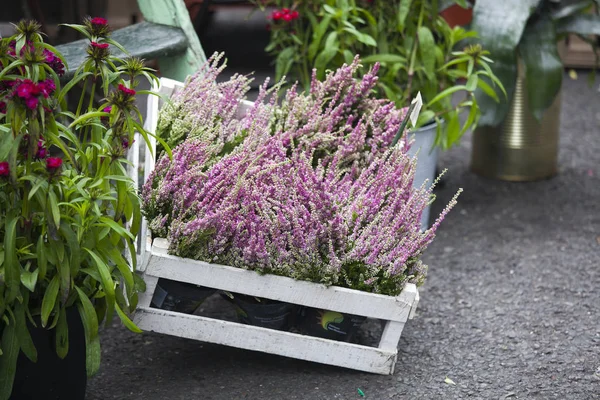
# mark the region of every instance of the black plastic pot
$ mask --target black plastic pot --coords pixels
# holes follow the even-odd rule
[[[205,299],[216,292],[216,290],[188,283],[181,282],[160,278],[157,285],[152,299],[151,306],[165,310],[191,314],[200,306]]]
[[[33,363],[21,352],[18,357],[17,368],[10,400],[35,400],[39,399],[50,400],[83,400],[85,396],[87,380],[86,365],[86,350],[84,329],[78,310],[72,306],[67,312],[69,343],[69,350],[67,356],[61,360],[56,353],[55,342],[55,330],[48,330],[41,327],[41,321],[36,320],[37,328],[30,325],[30,333],[38,355],[37,363]]]
[[[255,326],[278,330],[289,330],[291,325],[290,320],[296,305],[287,303],[269,300],[258,301],[254,298],[249,296],[234,294],[233,299],[227,298],[235,304],[238,317],[238,320],[242,323]]]
[[[301,333],[313,336],[329,339],[348,342],[351,340],[362,324],[366,319],[366,317],[349,314],[345,314],[337,312],[305,307],[300,310],[298,317],[298,328]]]

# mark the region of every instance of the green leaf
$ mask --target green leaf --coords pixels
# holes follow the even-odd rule
[[[402,64],[406,63],[406,58],[396,54],[376,54],[368,56],[361,59],[361,61],[368,64],[377,62],[382,63],[395,63]]]
[[[40,235],[37,244],[36,248],[37,258],[37,262],[39,273],[39,279],[44,279],[46,275],[47,267],[48,262],[46,252],[43,235]]]
[[[492,99],[498,102],[500,101],[494,89],[483,79],[479,79],[477,84],[479,89],[488,96]],[[479,98],[482,96],[480,95],[477,97]]]
[[[6,297],[6,302],[11,302],[16,299],[20,292],[20,272],[21,267],[17,256],[16,237],[16,226],[19,219],[19,210],[13,209],[7,213],[5,222],[4,241],[5,258],[4,261],[4,277],[7,290]]]
[[[419,44],[419,51],[420,57],[422,61],[425,73],[431,80],[435,75],[435,43],[433,35],[431,31],[428,27],[423,26],[418,29],[417,33]]]
[[[482,112],[480,125],[497,125],[503,121],[508,111],[514,92],[517,75],[517,65],[516,48],[520,41],[528,19],[541,0],[477,0],[473,9],[473,17],[471,29],[478,32],[480,41],[484,49],[488,50],[495,61],[491,68],[502,83],[507,93],[507,99],[497,103],[491,98],[478,91],[477,100]]]
[[[449,96],[459,91],[467,90],[466,86],[462,85],[455,85],[457,86],[452,86],[444,90],[437,95],[427,103],[427,108],[429,108],[433,105],[439,101],[444,99]]]
[[[332,15],[325,15],[323,18],[315,28],[313,28],[313,33],[312,40],[308,48],[308,59],[311,63],[313,61],[320,47],[323,37],[327,31],[332,18]]]
[[[281,51],[278,55],[276,61],[276,79],[279,80],[289,73],[290,69],[293,64],[296,51],[294,47],[288,47]]]
[[[314,67],[316,68],[320,78],[321,77],[324,76],[327,68],[332,59],[335,57],[339,49],[338,36],[337,32],[334,31],[329,33],[327,37],[325,47],[319,54],[316,58]]]
[[[21,350],[27,357],[27,358],[33,362],[37,362],[37,351],[34,344],[32,339],[28,328],[27,323],[25,312],[25,306],[19,302],[17,302],[15,308],[15,317],[16,331],[19,341],[19,345]]]
[[[55,339],[56,351],[59,358],[64,359],[68,353],[69,347],[68,325],[67,320],[67,315],[66,311],[64,307],[60,309],[59,314],[58,321],[55,330]]]
[[[5,161],[7,158],[13,147],[14,142],[14,138],[11,131],[7,132],[4,132],[0,133],[0,161]]]
[[[476,90],[478,82],[478,76],[475,74],[470,76],[465,86],[467,91],[472,92]]]
[[[122,310],[118,304],[115,304],[116,311],[124,325],[130,330],[133,332],[138,333],[142,333],[142,330],[133,323]]]
[[[55,306],[56,301],[60,284],[58,275],[55,275],[48,286],[44,295],[42,302],[41,314],[42,326],[44,327],[47,325],[48,319]]]
[[[409,13],[412,1],[413,0],[401,0],[399,3],[397,17],[397,28],[399,32],[403,32],[406,20],[406,19]]]
[[[5,325],[2,334],[2,339],[1,346],[3,354],[0,357],[0,379],[0,400],[8,400],[12,391],[13,383],[16,371],[16,367],[18,356],[20,349],[19,341],[17,336],[16,325],[15,323],[10,323],[9,325]]]
[[[53,222],[56,227],[59,227],[61,217],[58,205],[58,201],[56,195],[52,189],[51,187],[48,193],[48,199],[49,207]]]
[[[98,334],[98,322],[92,306],[92,312],[91,314],[86,310],[82,304],[77,304],[78,309],[83,323],[86,342],[86,368],[88,377],[92,376],[99,370],[101,356],[100,345]],[[95,329],[94,326],[94,320],[95,322]]]
[[[519,47],[519,52],[525,65],[526,73],[526,84],[530,110],[539,122],[542,118],[543,114],[554,101],[562,85],[563,65],[557,47],[555,25],[548,15],[542,15],[533,22],[528,24]]]
[[[37,282],[39,272],[38,268],[32,272],[30,271],[23,271],[21,274],[21,282],[26,288],[32,292],[36,291],[35,290],[35,286]]]
[[[88,252],[92,258],[99,274],[100,275],[103,291],[106,296],[107,306],[107,323],[111,320],[114,308],[115,302],[115,291],[114,282],[112,279],[110,270],[106,263],[93,251],[87,248],[83,249]]]

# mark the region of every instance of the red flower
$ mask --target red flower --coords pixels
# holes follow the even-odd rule
[[[290,9],[286,8],[282,8],[281,12],[284,14],[288,14],[290,13]]]
[[[56,157],[50,157],[46,159],[46,165],[47,169],[51,172],[54,172],[63,165],[63,160],[60,158]]]
[[[110,46],[109,45],[108,43],[99,43],[92,41],[90,44],[92,47],[100,49],[106,49]]]
[[[16,89],[16,95],[21,98],[26,99],[30,98],[30,97],[39,95],[40,93],[38,86],[30,80],[26,79],[27,80],[20,81]]]
[[[294,19],[291,14],[287,13],[285,14],[284,14],[282,18],[283,18],[283,20],[287,22],[291,22]]]
[[[107,25],[108,21],[104,18],[100,17],[95,17],[90,20],[91,24],[95,25],[99,25],[103,26]]]
[[[117,89],[127,95],[131,96],[135,96],[136,92],[135,90],[128,88],[122,84],[119,84]]]
[[[52,79],[48,79],[38,84],[38,89],[40,92],[44,97],[44,98],[48,98],[56,88],[54,81]]]
[[[0,177],[8,177],[10,174],[10,170],[9,163],[7,162],[0,162]]]
[[[279,20],[281,19],[283,15],[280,11],[276,10],[277,11],[273,11],[272,15],[272,19],[275,21]]]
[[[6,103],[1,101],[0,102],[0,112],[1,114],[5,114],[6,112]]]
[[[299,12],[295,10],[290,13],[290,14],[293,20],[298,19],[299,15]]]
[[[37,97],[30,97],[25,100],[25,102],[27,107],[31,110],[35,110],[37,107],[39,103],[39,101]]]
[[[39,159],[43,159],[47,157],[48,153],[47,149],[45,148],[43,140],[39,140],[37,145],[38,149],[36,153],[35,157]]]

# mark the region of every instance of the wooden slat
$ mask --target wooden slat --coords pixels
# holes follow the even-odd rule
[[[177,313],[158,309],[140,307],[136,313],[134,321],[141,329],[181,337],[256,351],[260,351],[283,356],[380,374],[392,374],[397,357],[397,350],[387,350],[292,333],[252,326],[193,315]]]
[[[185,53],[188,46],[188,39],[182,30],[176,27],[147,22],[143,22],[114,31],[111,36],[114,40],[121,44],[131,54],[129,55],[146,59],[165,58],[173,57]],[[84,62],[87,56],[86,50],[89,45],[89,40],[80,40],[59,46],[57,48],[65,58],[68,65],[68,69],[62,79],[67,79],[71,77],[79,66]],[[124,54],[113,47],[111,52],[117,56],[124,56]]]
[[[403,322],[408,319],[417,291],[415,284],[407,284],[399,296],[395,297],[369,293],[335,286],[328,287],[324,285],[306,281],[299,281],[286,277],[271,275],[261,275],[256,272],[228,266],[219,265],[173,256],[166,254],[166,241],[155,239],[152,249],[152,253],[146,268],[147,275],[191,283],[217,289],[301,305],[374,318]]]

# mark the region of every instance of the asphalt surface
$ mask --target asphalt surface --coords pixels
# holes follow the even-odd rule
[[[181,399],[295,399],[320,400],[343,399],[600,399],[600,114],[598,85],[588,86],[586,73],[580,71],[578,81],[565,75],[561,121],[560,172],[556,178],[534,183],[507,183],[480,178],[469,171],[470,136],[465,137],[459,146],[441,155],[440,166],[450,169],[433,210],[439,212],[459,187],[465,188],[457,207],[451,212],[423,259],[430,265],[428,280],[420,290],[421,300],[415,319],[407,323],[399,344],[399,358],[394,376],[381,376],[152,333],[133,334],[117,324],[102,331],[103,360],[100,372],[88,382],[88,399],[134,399],[138,400]],[[359,336],[360,343],[371,344],[382,330],[378,321],[369,321]],[[231,309],[216,297],[207,303],[205,312],[231,318]]]

